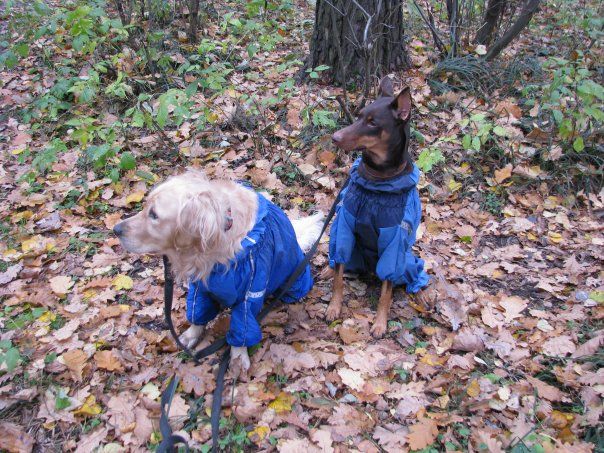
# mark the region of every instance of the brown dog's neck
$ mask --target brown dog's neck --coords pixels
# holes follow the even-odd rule
[[[406,159],[400,166],[394,169],[382,170],[378,170],[374,169],[362,162],[359,168],[359,174],[366,179],[374,181],[380,181],[393,178],[399,176],[407,171],[409,167],[409,163]]]

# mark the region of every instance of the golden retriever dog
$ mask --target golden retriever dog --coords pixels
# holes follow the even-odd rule
[[[114,231],[127,251],[142,254],[165,255],[169,258],[177,282],[190,285],[187,300],[187,317],[191,325],[179,338],[189,348],[195,347],[204,332],[204,326],[223,308],[231,308],[231,326],[226,340],[231,346],[231,360],[239,360],[243,370],[248,370],[250,363],[247,349],[261,340],[261,331],[255,320],[265,298],[276,292],[284,283],[304,257],[302,250],[309,249],[320,233],[323,217],[321,213],[301,219],[290,221],[278,207],[254,191],[238,183],[226,180],[210,180],[201,171],[189,170],[184,173],[170,178],[152,190],[141,212],[115,225]],[[281,300],[295,303],[313,287],[309,265]]]

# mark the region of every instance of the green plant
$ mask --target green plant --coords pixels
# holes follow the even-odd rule
[[[462,140],[462,145],[465,150],[474,151],[478,152],[485,149],[488,146],[492,147],[497,146],[499,139],[508,135],[506,129],[501,126],[494,124],[488,117],[486,113],[477,113],[463,119],[460,124],[464,133]]]
[[[19,350],[14,346],[10,340],[0,340],[0,371],[12,372],[22,360]]]
[[[598,129],[604,121],[604,87],[595,81],[595,75],[587,66],[582,53],[578,51],[569,59],[555,57],[548,59],[544,67],[552,72],[552,78],[551,82],[543,86],[540,98],[541,102],[541,109],[552,117],[556,126],[556,132],[562,143],[565,150],[572,149],[577,152],[582,152],[587,147],[595,146],[597,138],[592,132]]]
[[[226,432],[219,441],[219,447],[223,450],[239,452],[243,452],[246,446],[251,444],[251,440],[247,437],[247,432],[244,425],[237,423],[231,419],[221,418],[220,423],[220,428]]]
[[[427,172],[431,171],[434,166],[445,161],[445,158],[439,149],[435,146],[431,146],[423,150],[418,157],[416,164],[423,172]]]

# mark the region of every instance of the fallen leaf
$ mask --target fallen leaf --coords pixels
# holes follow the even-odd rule
[[[522,311],[527,307],[528,303],[527,301],[519,297],[515,296],[508,296],[499,301],[499,305],[505,310],[504,315],[506,322],[510,322],[515,319],[521,316]]]
[[[571,358],[578,358],[593,355],[597,352],[602,351],[602,347],[604,347],[604,335],[599,335],[589,340],[581,345],[572,353]]]
[[[50,285],[53,292],[59,296],[63,296],[66,295],[74,284],[74,282],[71,277],[65,276],[57,276],[50,279]]]
[[[87,362],[88,358],[84,351],[78,349],[74,349],[66,352],[61,356],[61,360],[67,367],[76,381],[82,381],[82,373],[85,366]]]
[[[113,351],[105,350],[103,351],[97,351],[94,356],[95,361],[98,368],[103,369],[110,371],[122,370],[123,368],[121,363],[117,357],[113,353]]]
[[[413,450],[420,450],[429,446],[434,442],[438,433],[438,429],[435,421],[424,417],[420,422],[410,426],[408,438],[409,447]]]
[[[11,453],[16,453],[31,452],[34,445],[34,440],[32,436],[26,432],[23,427],[13,423],[4,421],[5,422],[0,422],[0,432],[2,433],[0,436],[0,450],[5,450]]]
[[[290,412],[292,409],[292,405],[295,400],[294,396],[286,392],[280,392],[276,399],[275,399],[267,406],[279,414]]]
[[[133,281],[131,277],[128,276],[123,274],[118,274],[114,279],[112,283],[113,288],[118,291],[123,289],[128,290],[132,289],[133,285]]]
[[[480,385],[477,379],[473,379],[470,383],[466,391],[469,396],[474,398],[480,395]]]
[[[139,192],[134,192],[130,194],[127,196],[125,201],[126,205],[129,205],[133,203],[137,203],[141,201],[144,197],[145,193],[142,191],[137,191]]]
[[[563,357],[569,354],[573,354],[576,350],[576,347],[572,340],[570,336],[563,335],[550,338],[550,339],[543,343],[542,350],[545,355],[557,357]]]
[[[86,399],[82,406],[77,409],[73,411],[74,415],[95,416],[101,413],[102,410],[100,404],[96,403],[96,399],[93,395],[89,395]]]
[[[494,173],[494,178],[497,183],[500,184],[506,180],[507,179],[511,177],[513,168],[512,164],[507,165],[501,169],[496,169]]]
[[[362,391],[365,381],[360,372],[352,370],[348,368],[339,368],[338,371],[343,383],[354,390],[358,391]]]

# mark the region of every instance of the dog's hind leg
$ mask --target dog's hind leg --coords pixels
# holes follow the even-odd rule
[[[379,301],[375,320],[371,330],[372,335],[376,338],[381,338],[386,333],[387,329],[388,316],[392,302],[392,294],[393,286],[391,281],[385,280],[382,283],[381,293]]]
[[[335,265],[335,269],[333,287],[332,296],[331,300],[326,312],[326,319],[329,321],[333,321],[339,317],[341,311],[343,300],[343,292],[344,282],[343,278],[344,270],[344,263],[340,263]]]

